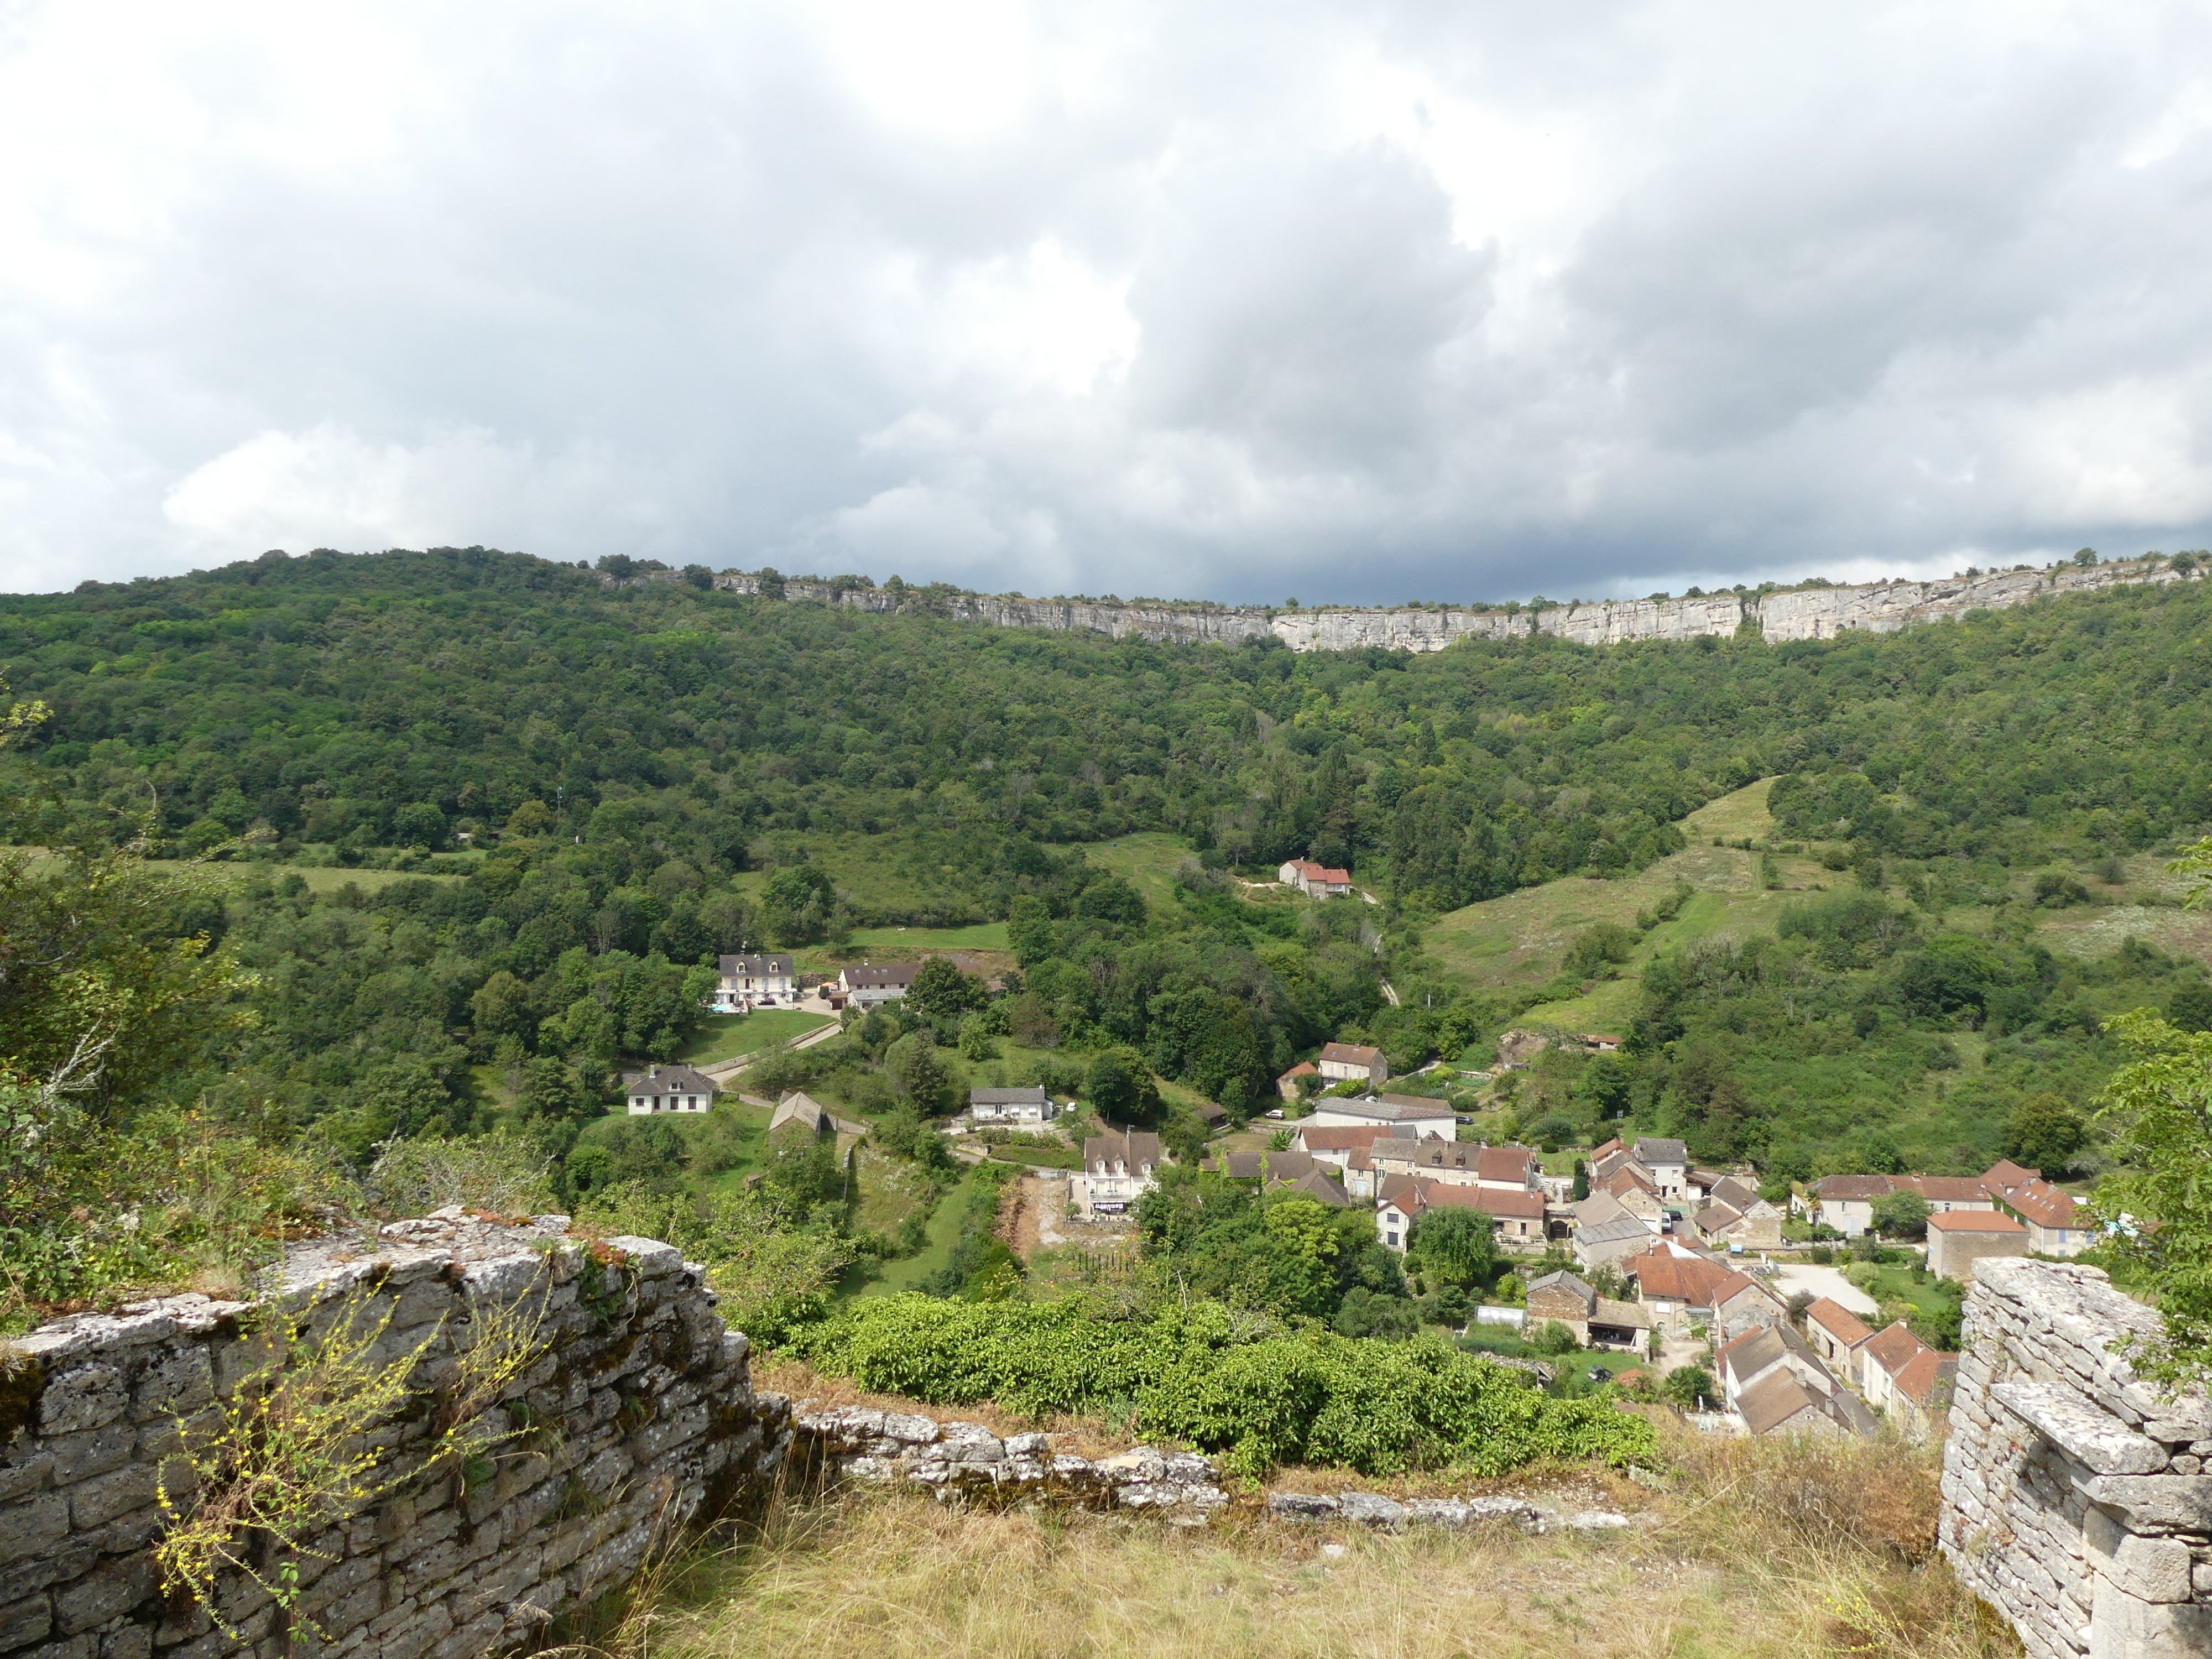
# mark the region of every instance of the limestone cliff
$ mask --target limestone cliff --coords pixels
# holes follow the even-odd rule
[[[2117,586],[2191,580],[2162,562],[2136,561],[2087,567],[2069,565],[1924,582],[1900,582],[1547,606],[1542,609],[1329,608],[1291,611],[1161,602],[1133,604],[971,594],[939,587],[842,587],[799,580],[766,586],[769,596],[877,612],[928,613],[1001,626],[1139,637],[1153,642],[1230,643],[1272,634],[1294,651],[1380,648],[1424,653],[1441,650],[1462,639],[1501,640],[1544,633],[1591,645],[1733,635],[1749,623],[1771,641],[1832,638],[1849,629],[1884,633],[1912,624]],[[760,595],[764,583],[757,575],[731,572],[714,580],[726,591]]]

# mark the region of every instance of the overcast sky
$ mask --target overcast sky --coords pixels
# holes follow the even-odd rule
[[[1766,576],[1926,574],[2097,545],[2109,555],[2212,541],[2212,13],[2200,4],[1519,4],[823,3],[0,3],[0,590],[38,590],[219,563],[266,550],[482,543],[571,560],[611,554],[1024,590],[1364,602],[1632,593]]]

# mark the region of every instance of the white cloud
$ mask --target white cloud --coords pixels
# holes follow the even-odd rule
[[[2212,183],[2211,17],[2176,3],[1761,6],[1625,0],[1565,13],[1440,5],[1074,3],[531,0],[475,5],[48,0],[9,12],[0,66],[0,587],[46,587],[303,546],[485,542],[572,559],[616,551],[724,564],[807,564],[1020,588],[1376,599],[1634,592],[1796,572],[1931,574],[2087,544],[2115,552],[2212,540],[2207,189]]]

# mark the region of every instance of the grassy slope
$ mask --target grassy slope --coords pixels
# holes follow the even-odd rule
[[[1760,853],[1712,845],[1714,838],[1764,842],[1773,827],[1766,805],[1769,779],[1710,802],[1682,822],[1691,845],[1638,875],[1610,882],[1571,877],[1467,907],[1441,918],[1427,936],[1428,950],[1447,968],[1486,988],[1540,986],[1555,976],[1576,934],[1599,921],[1627,925],[1681,879],[1695,890],[1676,918],[1645,936],[1618,979],[1601,981],[1579,998],[1534,1006],[1522,1020],[1581,1030],[1620,1030],[1641,1002],[1640,967],[1655,957],[1708,936],[1746,937],[1774,932],[1785,903],[1809,890],[1853,886],[1850,875],[1827,871],[1808,854],[1776,854],[1782,890],[1760,890]],[[2212,963],[2212,912],[2185,912],[2160,904],[2092,905],[2044,914],[2038,933],[2052,949],[2101,956],[2133,934],[2169,951]],[[2092,892],[2113,899],[2173,899],[2180,888],[2156,858],[2130,860],[2126,883],[2118,889],[2082,872]],[[1962,909],[1946,918],[1948,927],[1978,932],[1989,913]],[[1469,1063],[1489,1058],[1488,1044],[1477,1044]],[[2035,872],[2022,872],[2014,884],[2025,890]]]
[[[1580,932],[1600,921],[1632,926],[1635,917],[1669,892],[1679,878],[1695,890],[1675,919],[1647,934],[1618,980],[1601,982],[1581,998],[1532,1007],[1524,1019],[1584,1030],[1619,1030],[1640,1001],[1639,967],[1653,957],[1703,937],[1771,932],[1791,891],[1761,892],[1759,854],[1711,845],[1713,838],[1762,840],[1772,826],[1765,804],[1771,781],[1762,781],[1712,802],[1682,821],[1690,846],[1635,876],[1609,882],[1572,877],[1464,908],[1441,918],[1427,937],[1428,950],[1447,967],[1486,987],[1515,988],[1541,984],[1556,976],[1567,948]],[[1808,889],[1839,880],[1808,857],[1778,858],[1785,890]]]
[[[946,1266],[957,1239],[967,1197],[975,1182],[973,1172],[963,1173],[959,1182],[940,1198],[927,1224],[927,1243],[915,1255],[886,1263],[880,1275],[864,1288],[863,1296],[889,1295],[913,1288],[926,1276]]]

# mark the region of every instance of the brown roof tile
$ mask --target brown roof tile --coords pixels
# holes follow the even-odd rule
[[[1806,1310],[1807,1322],[1817,1324],[1836,1340],[1848,1347],[1855,1347],[1873,1337],[1872,1329],[1849,1310],[1831,1298],[1822,1297],[1811,1304]]]

